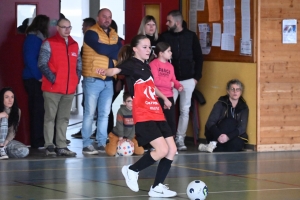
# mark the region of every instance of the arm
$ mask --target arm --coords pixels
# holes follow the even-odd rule
[[[175,87],[178,91],[182,91],[183,87],[180,83],[176,78],[173,66],[172,65],[171,72],[172,76],[171,80],[174,84],[174,89]]]
[[[164,100],[164,106],[165,108],[170,109],[170,108],[172,105],[172,104],[166,96],[164,95],[155,87],[155,91],[156,95]]]
[[[117,44],[110,45],[101,43],[98,35],[96,32],[89,30],[85,33],[84,38],[84,42],[89,46],[95,51],[99,54],[104,55],[112,59],[117,60],[118,51],[119,51],[121,43],[119,39]]]
[[[222,114],[223,107],[221,102],[216,102],[218,103],[215,103],[213,108],[209,116],[205,126],[214,136],[214,138],[218,138],[222,133],[217,126],[217,124],[221,118]]]
[[[116,127],[118,132],[116,133],[118,136],[120,141],[121,140],[122,140],[124,136],[124,130],[123,119],[123,115],[120,110],[120,108],[117,113],[116,123]]]
[[[48,65],[49,60],[51,55],[51,50],[50,45],[48,41],[46,41],[42,44],[38,60],[38,66],[44,76],[52,83],[54,83],[56,78],[55,74],[51,71]]]
[[[25,66],[27,67],[32,74],[36,80],[40,80],[42,77],[40,70],[38,68],[38,60],[40,49],[42,44],[42,40],[40,38],[30,35],[26,37],[23,47],[23,57]]]
[[[202,76],[203,59],[202,51],[200,45],[199,41],[196,34],[194,32],[193,39],[193,47],[192,45],[193,51],[193,58],[195,63],[194,68],[195,72],[194,75],[194,79],[197,81],[199,81]]]
[[[119,68],[113,68],[105,69],[99,68],[96,70],[96,74],[97,73],[104,76],[110,76],[110,77],[115,75],[121,72],[121,69]]]
[[[81,77],[82,67],[82,60],[80,54],[80,49],[78,52],[77,62],[76,71],[78,78],[78,84],[79,82]]]

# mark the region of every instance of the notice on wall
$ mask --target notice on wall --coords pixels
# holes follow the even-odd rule
[[[230,34],[222,33],[221,46],[221,50],[233,51],[235,50],[234,47],[234,36]]]
[[[220,47],[221,45],[221,24],[219,23],[213,23],[213,27],[212,31],[213,29],[212,42],[212,46],[216,46]]]
[[[297,43],[297,20],[295,19],[284,19],[282,23],[282,42],[286,44],[290,43],[294,44]]]
[[[189,13],[189,30],[190,30],[197,33],[197,11],[195,10],[190,10]]]
[[[199,40],[202,51],[203,54],[206,55],[210,53],[211,47],[210,33],[211,34],[210,28],[208,23],[200,23],[199,25],[198,23],[199,35]]]
[[[241,39],[240,42],[240,55],[248,56],[252,56],[252,40],[245,40]]]
[[[218,21],[220,20],[220,9],[219,0],[210,0],[206,2],[208,3],[208,5],[209,21],[209,22]]]

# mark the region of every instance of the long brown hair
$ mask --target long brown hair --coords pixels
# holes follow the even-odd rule
[[[49,35],[48,29],[50,18],[48,16],[44,15],[37,15],[33,20],[31,24],[28,27],[25,32],[27,35],[30,32],[35,32],[40,31],[46,39]]]

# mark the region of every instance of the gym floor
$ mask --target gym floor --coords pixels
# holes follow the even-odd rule
[[[80,129],[76,126],[68,128],[67,138],[72,140],[69,148],[77,153],[77,158],[67,158],[63,157],[49,158],[44,156],[44,150],[32,150],[29,156],[24,159],[10,159],[0,161],[0,199],[7,200],[21,199],[26,200],[87,200],[124,199],[133,200],[154,199],[148,197],[148,191],[153,182],[157,165],[152,166],[139,173],[139,183],[140,191],[136,193],[128,189],[121,172],[121,167],[132,163],[138,160],[141,156],[121,157],[109,157],[104,154],[87,156],[81,155],[82,145],[81,139],[72,139],[70,135],[76,132]],[[230,200],[300,200],[300,157],[299,151],[275,152],[258,153],[251,151],[236,153],[208,153],[198,152],[196,146],[192,143],[188,143],[188,151],[179,153],[175,158],[165,183],[173,190],[177,192],[178,196],[170,199],[187,199],[186,188],[189,183],[194,180],[202,180],[208,187],[208,192],[207,200],[219,200],[223,199]]]

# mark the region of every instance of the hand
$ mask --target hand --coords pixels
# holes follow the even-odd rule
[[[164,101],[164,109],[170,109],[170,108],[172,105],[172,103],[166,98]]]
[[[218,142],[224,144],[222,143],[226,143],[229,139],[227,135],[225,134],[221,134],[218,139]]]
[[[105,76],[106,74],[106,70],[101,68],[97,68],[99,69],[96,69],[96,73],[101,74],[99,75]]]
[[[196,86],[198,82],[196,79],[195,79],[194,80]]]
[[[180,85],[180,87],[178,89],[179,92],[183,91],[183,89],[184,89],[182,85]]]
[[[175,87],[174,86],[174,82],[171,82],[171,88]]]
[[[7,118],[8,120],[8,114],[5,112],[1,112],[0,114],[0,118]]]

